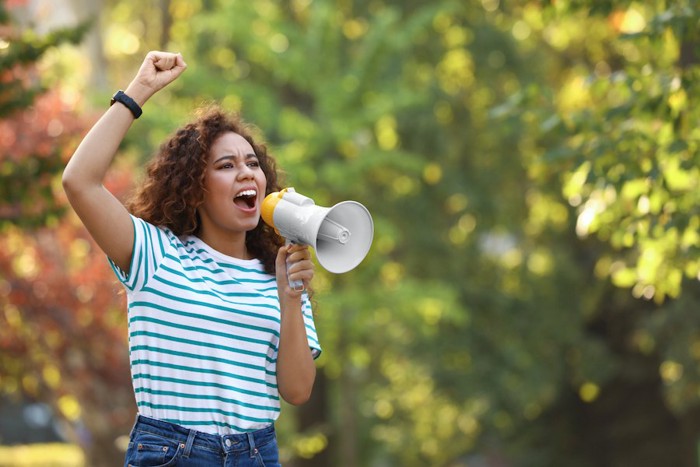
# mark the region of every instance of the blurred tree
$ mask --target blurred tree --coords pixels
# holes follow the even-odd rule
[[[49,219],[55,219],[62,209],[55,203],[56,196],[50,181],[61,171],[65,160],[60,144],[65,142],[67,135],[75,134],[76,126],[69,111],[64,108],[64,103],[55,92],[40,101],[36,107],[31,107],[36,98],[47,91],[43,86],[34,65],[46,51],[64,42],[77,43],[86,31],[87,24],[68,29],[58,30],[41,37],[35,35],[31,30],[19,31],[12,26],[4,1],[0,7],[0,150],[0,228],[10,222],[18,225],[32,227],[43,224]]]
[[[126,434],[132,422],[135,407],[129,381],[125,327],[124,304],[110,270],[104,264],[104,258],[74,216],[66,216],[50,228],[43,228],[29,232],[16,226],[5,226],[0,239],[4,245],[0,253],[0,348],[0,391],[12,398],[49,403],[72,430],[66,432],[67,438],[85,449],[91,466],[111,466],[123,453],[115,443],[118,434]]]
[[[533,39],[548,43],[567,70],[561,70],[557,79],[514,96],[530,114],[529,128],[538,128],[532,141],[547,152],[542,156],[547,165],[540,177],[562,176],[563,193],[568,203],[577,210],[576,231],[579,237],[595,236],[612,247],[617,253],[599,258],[598,268],[618,286],[631,288],[635,297],[656,300],[659,304],[667,297],[679,297],[684,276],[697,281],[700,271],[698,255],[700,217],[697,212],[699,175],[697,168],[696,128],[700,115],[693,104],[700,94],[697,82],[698,62],[694,52],[699,45],[695,27],[699,17],[688,1],[662,1],[643,5],[624,1],[599,3],[581,1],[544,10],[548,25],[533,33]],[[580,17],[589,29],[575,28],[556,36],[551,29],[561,30]],[[557,92],[537,92],[555,84],[561,86]],[[577,42],[577,37],[584,34],[597,40]]]
[[[597,351],[587,354],[585,347],[572,347],[567,354],[569,391],[560,391],[558,397],[521,442],[557,447],[541,450],[524,465],[542,465],[543,457],[569,463],[574,457],[580,465],[697,465],[698,423],[698,325],[696,313],[698,288],[697,247],[697,177],[694,121],[699,117],[692,103],[699,95],[695,82],[698,14],[690,1],[666,1],[641,3],[624,1],[599,2],[573,1],[547,5],[525,4],[515,7],[507,23],[521,51],[533,51],[542,76],[513,93],[507,101],[492,110],[497,122],[517,129],[522,158],[528,165],[528,176],[539,197],[553,200],[572,217],[567,230],[583,266],[598,280],[608,281],[620,290],[606,285],[595,293],[579,282],[576,290],[585,290],[583,331],[588,341],[597,342]],[[542,216],[542,205],[531,212]]]
[[[559,313],[549,320],[530,319],[539,310],[551,314],[566,298],[564,294],[577,273],[553,266],[553,253],[533,243],[520,252],[520,228],[526,208],[524,167],[517,157],[517,140],[489,128],[488,108],[512,93],[519,84],[513,72],[503,73],[500,67],[518,59],[516,52],[489,57],[481,42],[512,48],[510,35],[486,23],[485,10],[449,2],[427,6],[419,3],[293,2],[285,6],[263,1],[245,4],[171,2],[173,49],[183,51],[191,65],[169,98],[168,113],[148,111],[130,139],[143,155],[162,137],[167,127],[203,100],[217,99],[260,125],[272,143],[291,184],[326,205],[346,198],[359,199],[370,207],[376,222],[375,248],[365,264],[349,276],[331,277],[319,270],[319,327],[326,352],[321,362],[332,404],[312,428],[286,442],[302,460],[335,445],[335,464],[364,465],[376,458],[404,465],[443,464],[475,450],[484,426],[513,424],[510,418],[528,408],[534,415],[556,396],[564,365],[560,360],[561,348],[582,337],[575,329],[559,334],[560,326],[572,319]],[[532,255],[539,275],[528,275],[524,255]],[[557,339],[545,344],[526,337],[537,334]],[[477,64],[495,64],[483,74]],[[548,363],[532,368],[544,356]]]
[[[100,461],[99,457],[119,455],[119,447],[115,445],[115,428],[124,434],[133,420],[133,400],[129,385],[126,341],[123,331],[125,324],[122,297],[118,296],[111,271],[74,217],[64,215],[66,203],[60,184],[60,175],[70,153],[89,122],[76,114],[78,96],[55,83],[48,89],[38,63],[62,43],[78,43],[88,25],[37,35],[32,28],[21,30],[13,26],[9,2],[0,5],[0,245],[0,375],[0,393],[11,398],[49,403],[75,430],[69,438],[91,452],[90,465],[114,465]],[[109,180],[110,187],[117,193],[123,191],[130,178],[127,173]],[[14,1],[12,6],[21,7],[23,2]]]
[[[317,273],[318,327],[324,350],[316,396],[322,405],[299,408],[300,432],[287,414],[280,419],[282,455],[292,465],[459,465],[474,461],[528,465],[692,465],[696,464],[698,379],[697,284],[694,141],[694,35],[697,13],[684,1],[630,2],[485,0],[470,2],[304,0],[240,2],[174,0],[150,3],[108,0],[111,25],[105,33],[106,52],[116,66],[114,80],[124,86],[148,49],[160,47],[183,52],[190,68],[174,86],[151,102],[130,135],[125,151],[142,159],[202,101],[217,100],[261,126],[287,175],[287,182],[325,206],[344,199],[360,199],[375,217],[375,246],[364,264],[345,276]]]

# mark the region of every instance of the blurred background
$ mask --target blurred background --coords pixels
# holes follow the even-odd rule
[[[608,1],[592,0],[289,0],[0,0],[0,466],[119,466],[136,412],[129,377],[125,298],[106,261],[68,207],[60,185],[61,171],[80,139],[108,105],[112,92],[126,87],[149,49],[181,52],[190,67],[179,80],[149,101],[124,143],[107,185],[119,197],[127,195],[159,143],[203,104],[215,100],[257,124],[285,172],[286,182],[325,207],[350,198],[367,205],[375,220],[375,240],[368,258],[353,272],[336,276],[317,268],[315,313],[323,353],[312,401],[301,408],[284,407],[278,426],[282,460],[286,466],[459,466],[482,467],[539,466],[698,466],[700,425],[700,156],[700,14],[695,0]]]

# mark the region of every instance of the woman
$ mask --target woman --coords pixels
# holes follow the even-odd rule
[[[131,372],[138,413],[124,464],[132,466],[179,465],[187,466],[278,465],[278,451],[273,426],[280,409],[280,397],[291,404],[302,404],[309,399],[316,373],[314,360],[320,352],[307,293],[289,288],[289,280],[302,280],[306,287],[314,275],[308,247],[282,245],[281,239],[260,220],[260,206],[266,194],[278,190],[275,163],[242,120],[212,108],[173,134],[149,165],[145,180],[126,207],[104,188],[102,182],[125,134],[149,98],[183,73],[187,67],[180,53],[150,52],[127,89],[114,95],[111,106],[84,138],[63,173],[63,185],[71,205],[106,256],[127,291]]]

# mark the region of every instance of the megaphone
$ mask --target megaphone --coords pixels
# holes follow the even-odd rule
[[[262,204],[261,215],[265,223],[272,227],[289,242],[308,245],[315,249],[318,262],[325,269],[333,273],[342,273],[352,270],[361,263],[369,251],[373,238],[373,220],[368,210],[361,204],[355,201],[343,201],[330,208],[315,205],[312,199],[298,193],[292,187],[267,195]],[[289,283],[295,290],[304,287],[298,280],[296,284]]]

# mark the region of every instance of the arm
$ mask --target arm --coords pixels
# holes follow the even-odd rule
[[[91,235],[102,249],[123,271],[128,273],[133,247],[133,229],[131,220],[126,209],[103,185],[103,181],[121,142],[135,118],[126,107],[116,102],[105,113],[87,134],[65,168],[62,180],[64,189],[70,203]],[[186,69],[186,64],[179,54],[160,52],[149,52],[135,77],[124,92],[142,106],[154,94],[179,76]]]
[[[286,260],[288,253],[291,265],[289,271],[291,280],[302,280],[306,286],[313,277],[313,264],[310,259],[310,253],[308,247],[298,245],[282,246],[278,253],[276,261],[276,274],[281,313],[281,320],[280,339],[277,363],[277,379],[279,392],[283,399],[290,404],[297,405],[305,403],[310,397],[316,374],[316,369],[308,342],[301,306],[301,299],[302,291],[296,291],[290,288],[288,284]]]

